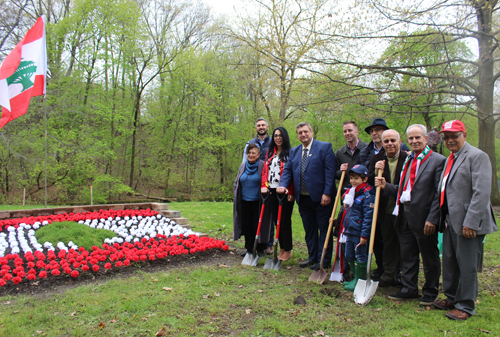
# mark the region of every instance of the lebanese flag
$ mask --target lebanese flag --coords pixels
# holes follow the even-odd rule
[[[26,113],[30,102],[30,98],[34,96],[45,95],[46,91],[46,78],[47,66],[46,43],[44,15],[42,15],[7,57],[0,66],[0,104],[3,108],[1,113],[0,124],[0,129],[9,122],[16,118],[20,117]]]

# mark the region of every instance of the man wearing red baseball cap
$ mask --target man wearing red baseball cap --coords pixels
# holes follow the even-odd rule
[[[464,124],[458,120],[453,120],[444,123],[441,132],[445,145],[452,152],[446,161],[438,189],[441,214],[440,229],[443,233],[443,289],[446,299],[433,301],[433,305],[439,309],[448,310],[446,316],[455,320],[464,320],[475,314],[475,303],[478,292],[478,286],[477,273],[480,260],[484,236],[497,230],[490,200],[492,170],[490,161],[487,154],[466,142],[467,135]]]

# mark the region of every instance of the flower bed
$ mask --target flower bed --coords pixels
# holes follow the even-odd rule
[[[0,286],[15,285],[25,281],[33,281],[50,277],[68,277],[77,278],[83,273],[96,273],[100,271],[126,267],[134,263],[159,260],[178,255],[186,255],[213,249],[229,249],[224,241],[206,237],[200,237],[190,230],[182,227],[171,220],[162,216],[157,211],[148,210],[111,210],[95,212],[74,213],[4,220],[0,222]],[[56,244],[48,242],[41,244],[36,241],[35,230],[56,221],[75,221],[93,228],[101,228],[114,231],[117,235],[112,238],[107,238],[101,247],[95,246],[89,251],[70,242],[66,243],[60,242]]]

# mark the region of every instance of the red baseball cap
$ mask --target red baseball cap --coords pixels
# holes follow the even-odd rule
[[[446,132],[444,131],[455,132],[460,131],[465,132],[465,127],[463,123],[459,120],[453,120],[451,121],[445,122],[442,127],[442,130],[438,133]]]

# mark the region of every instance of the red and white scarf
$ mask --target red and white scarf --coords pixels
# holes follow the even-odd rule
[[[399,203],[406,203],[411,201],[411,192],[419,169],[421,165],[430,155],[432,151],[427,145],[418,155],[414,161],[415,152],[412,156],[408,156],[405,161],[403,165],[403,169],[401,173],[400,179],[400,183],[396,200],[396,204],[394,210],[392,214],[396,216],[399,214]],[[410,176],[406,184],[403,186],[406,175],[409,168],[410,168]]]

